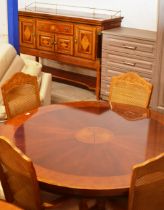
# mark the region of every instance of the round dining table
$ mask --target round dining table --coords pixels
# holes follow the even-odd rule
[[[8,138],[24,153],[32,160],[36,171],[37,177],[41,185],[46,188],[53,191],[60,191],[71,194],[83,196],[95,196],[100,197],[126,194],[129,190],[133,166],[159,154],[164,152],[164,118],[163,114],[149,109],[120,104],[113,104],[110,106],[108,102],[100,101],[94,101],[90,102],[79,102],[60,104],[56,104],[42,107],[9,120],[0,126],[0,134]]]

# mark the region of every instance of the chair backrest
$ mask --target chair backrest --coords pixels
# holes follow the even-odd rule
[[[144,162],[133,167],[133,171],[130,190],[129,199],[129,210],[163,210],[164,208],[164,153],[162,153],[162,154],[156,157]]]
[[[9,140],[4,137],[0,136],[0,175],[2,186],[4,191],[5,197],[7,201],[27,210],[38,210],[42,209],[41,205],[39,188],[35,171],[33,165],[32,161],[13,145],[11,144]]]
[[[20,114],[22,114],[31,110],[34,109],[38,108],[40,105],[39,89],[36,77],[21,72],[17,72],[19,73],[14,74],[12,78],[10,79],[1,87],[4,104],[5,106],[8,119]]]
[[[146,108],[148,107],[152,90],[152,84],[151,84],[141,77],[136,73],[132,72],[126,72],[128,73],[120,74],[122,75],[112,77],[110,88],[110,92],[109,99],[110,103],[114,102],[119,103],[133,105]]]

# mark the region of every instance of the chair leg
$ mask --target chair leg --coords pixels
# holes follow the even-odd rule
[[[106,207],[106,200],[104,198],[100,198],[96,200],[98,201],[95,203],[97,203],[96,207],[97,205],[97,210],[105,210],[106,209],[105,205]]]

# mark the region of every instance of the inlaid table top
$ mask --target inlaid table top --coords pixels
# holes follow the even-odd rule
[[[132,169],[132,166],[157,155],[164,151],[164,119],[163,115],[157,112],[146,109],[124,105],[114,104],[111,109],[107,102],[77,102],[60,105],[59,104],[42,107],[8,121],[2,126],[0,126],[0,134],[9,138],[28,156],[32,159],[35,167],[38,179],[41,183],[46,185],[52,189],[57,190],[63,189],[67,192],[82,195],[103,196],[121,194],[127,192],[129,188]]]

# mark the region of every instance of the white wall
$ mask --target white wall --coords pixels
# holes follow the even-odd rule
[[[85,0],[57,0],[59,1],[51,0],[38,0],[37,2],[41,2],[52,3],[56,2],[60,4],[74,5],[81,6],[86,6],[98,8],[102,8],[116,10],[121,10],[121,13],[124,18],[122,24],[122,26],[135,28],[151,30],[156,31],[157,27],[157,4],[158,0],[107,0],[89,0],[91,1]],[[18,0],[19,6],[20,7],[24,7],[25,3],[27,4],[31,2],[35,2],[34,0]]]
[[[156,31],[157,27],[157,4],[158,0],[107,0],[89,0],[91,1],[85,0],[73,0],[62,0],[58,1],[50,0],[37,0],[40,2],[47,2],[52,3],[56,2],[61,4],[65,4],[81,6],[87,6],[99,8],[103,8],[117,10],[121,10],[122,14],[124,17],[122,24],[122,26],[136,28],[151,30]],[[7,34],[7,2],[6,0],[4,1],[0,0],[1,15],[0,24],[0,37]],[[31,2],[34,2],[34,0],[18,0],[19,6],[19,8],[25,6],[25,2],[27,4]]]
[[[8,30],[7,17],[7,1],[4,1],[0,0],[0,10],[1,14],[0,23],[0,37],[7,35]]]

